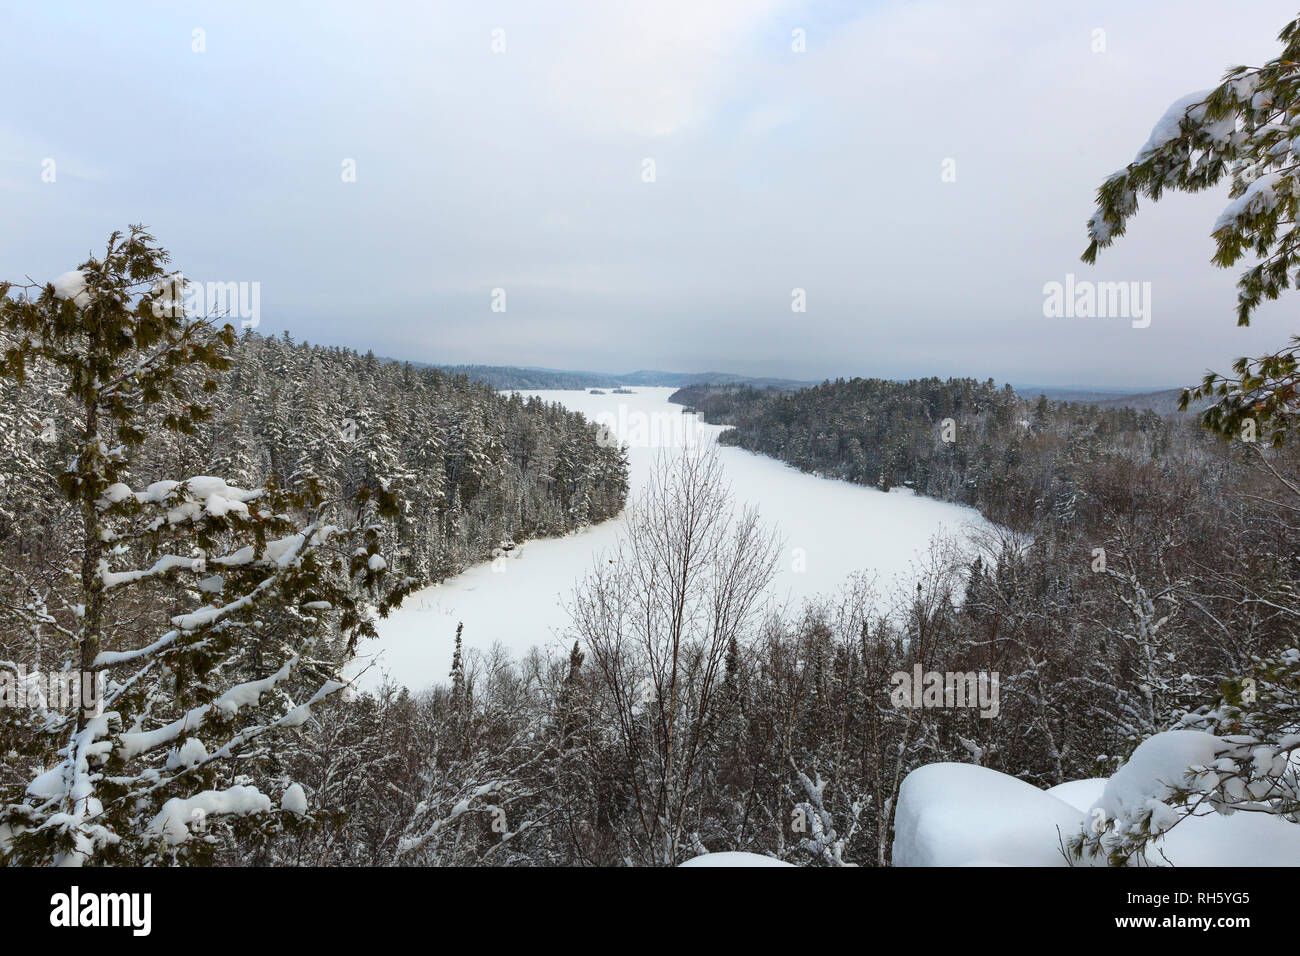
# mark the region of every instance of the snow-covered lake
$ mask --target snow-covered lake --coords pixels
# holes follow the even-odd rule
[[[447,678],[457,624],[463,621],[465,646],[488,648],[496,641],[515,654],[535,646],[562,656],[573,641],[564,638],[568,622],[562,603],[602,551],[614,548],[624,524],[620,517],[563,538],[529,540],[506,559],[475,566],[457,577],[410,595],[401,608],[379,623],[379,639],[362,644],[360,666],[373,663],[358,680],[362,687],[374,687],[384,674],[416,691]],[[938,534],[958,534],[985,523],[975,510],[922,497],[900,488],[889,493],[802,473],[778,461],[735,448],[718,447],[737,504],[756,504],[764,521],[776,527],[784,542],[780,566],[771,590],[773,599],[793,601],[835,591],[851,573],[876,573],[883,592],[912,578],[915,560]],[[649,478],[654,460],[664,447],[676,455],[688,441],[714,442],[723,427],[707,425],[667,401],[674,388],[636,388],[631,395],[564,390],[528,392],[609,424],[620,441],[630,443],[630,497],[634,497]]]

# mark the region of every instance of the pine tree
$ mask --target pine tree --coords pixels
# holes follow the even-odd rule
[[[455,642],[451,670],[449,674],[452,680],[451,697],[452,710],[458,719],[464,716],[466,709],[466,700],[467,694],[462,645],[463,622],[458,622],[455,638]]]
[[[0,285],[0,325],[14,343],[4,355],[3,373],[21,384],[31,369],[49,365],[66,375],[76,417],[60,425],[71,436],[73,456],[56,483],[80,517],[79,565],[68,569],[72,588],[44,607],[26,611],[32,627],[51,628],[65,642],[73,658],[66,676],[79,692],[74,714],[47,713],[40,730],[44,771],[18,792],[6,792],[0,815],[0,854],[19,863],[139,862],[159,854],[201,857],[214,846],[213,823],[290,825],[303,813],[298,796],[286,797],[284,813],[252,782],[230,782],[229,766],[238,759],[242,778],[252,779],[269,742],[305,721],[313,704],[343,689],[336,666],[358,636],[374,633],[365,594],[384,612],[410,587],[405,581],[385,591],[385,562],[378,552],[375,508],[369,506],[353,524],[333,523],[312,485],[245,490],[209,476],[155,480],[135,490],[127,482],[161,435],[192,436],[211,413],[199,395],[214,393],[234,342],[233,330],[185,313],[183,276],[165,271],[168,256],[142,227],[111,235],[104,253],[48,284],[22,287],[21,297],[9,298],[10,284]],[[160,609],[183,610],[163,618]]]
[[[1300,112],[1300,21],[1289,22],[1278,35],[1284,51],[1260,67],[1234,66],[1217,87],[1182,97],[1171,105],[1133,161],[1107,179],[1097,190],[1097,210],[1088,222],[1089,243],[1082,260],[1094,264],[1099,251],[1125,234],[1128,221],[1138,210],[1140,196],[1157,202],[1166,189],[1194,193],[1229,179],[1231,200],[1211,228],[1216,247],[1213,264],[1228,269],[1249,255],[1261,260],[1239,275],[1236,323],[1246,326],[1262,301],[1277,299],[1300,271],[1300,173],[1294,127]],[[1207,427],[1225,437],[1237,437],[1250,419],[1262,440],[1281,445],[1289,432],[1300,404],[1300,337],[1293,337],[1291,346],[1258,359],[1239,358],[1230,377],[1209,372],[1199,386],[1184,391],[1181,407],[1202,398],[1214,399],[1200,416]]]

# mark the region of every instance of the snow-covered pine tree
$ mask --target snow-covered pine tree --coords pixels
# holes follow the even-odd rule
[[[161,434],[191,435],[211,413],[200,397],[215,392],[234,340],[233,330],[185,313],[181,274],[165,272],[168,256],[142,226],[111,235],[104,253],[45,285],[0,284],[0,325],[10,341],[1,371],[20,383],[33,368],[51,366],[66,375],[77,416],[58,425],[72,442],[73,456],[56,481],[81,518],[79,548],[66,568],[64,592],[22,611],[31,627],[55,634],[67,656],[63,674],[79,691],[75,706],[62,711],[43,700],[39,722],[5,710],[4,721],[21,720],[39,739],[27,750],[33,775],[25,787],[5,789],[0,807],[0,857],[12,862],[70,864],[210,857],[224,828],[255,836],[260,828],[295,825],[308,810],[302,788],[289,784],[275,800],[261,790],[281,778],[265,773],[276,737],[306,721],[312,705],[344,689],[337,665],[357,636],[373,632],[371,607],[382,613],[398,601],[411,582],[390,583],[377,548],[377,516],[394,508],[390,491],[374,491],[348,516],[330,515],[311,484],[246,490],[207,475],[180,480],[134,474],[133,461]]]
[[[1218,86],[1180,98],[1168,108],[1131,164],[1108,178],[1098,190],[1098,208],[1088,223],[1090,243],[1081,258],[1093,264],[1099,251],[1124,234],[1141,195],[1157,201],[1166,189],[1195,193],[1230,178],[1230,201],[1213,224],[1214,264],[1227,269],[1251,254],[1260,260],[1238,277],[1237,324],[1246,326],[1263,301],[1277,299],[1294,281],[1300,284],[1300,19],[1295,19],[1278,34],[1284,51],[1260,67],[1232,67]],[[1279,656],[1259,659],[1254,676],[1228,681],[1217,703],[1182,718],[1179,726],[1203,727],[1222,739],[1204,765],[1188,769],[1183,785],[1167,787],[1131,815],[1077,836],[1070,846],[1077,855],[1103,855],[1111,862],[1126,863],[1155,838],[1203,806],[1222,812],[1264,812],[1300,824],[1295,753],[1300,750],[1295,718],[1300,709],[1299,652],[1291,647]],[[1259,359],[1238,358],[1230,376],[1208,373],[1199,386],[1183,391],[1182,409],[1195,399],[1212,399],[1200,418],[1206,427],[1227,439],[1242,436],[1249,422],[1261,442],[1280,447],[1291,433],[1300,404],[1300,337],[1293,336],[1290,346]],[[1132,577],[1132,597],[1126,602],[1136,630],[1132,639],[1157,669],[1154,651],[1163,620],[1154,609],[1158,597],[1143,592]],[[1293,512],[1300,487],[1278,470],[1269,454],[1254,444],[1261,465],[1290,499],[1280,506]],[[1274,604],[1282,614],[1293,617],[1293,609]],[[1242,681],[1249,681],[1250,694],[1243,694]],[[1145,746],[1165,738],[1157,733]]]
[[[1249,675],[1225,682],[1216,701],[1185,715],[1169,731],[1149,737],[1132,758],[1133,769],[1126,781],[1127,797],[1109,819],[1091,820],[1066,843],[1073,859],[1102,861],[1120,867],[1162,858],[1159,839],[1193,815],[1249,813],[1272,815],[1293,825],[1300,825],[1300,773],[1295,758],[1300,749],[1300,733],[1296,732],[1300,703],[1300,649],[1290,648],[1281,653],[1256,659]]]
[[[1139,196],[1158,200],[1166,189],[1193,193],[1230,179],[1230,199],[1211,229],[1217,247],[1212,263],[1228,269],[1250,254],[1261,260],[1241,273],[1238,283],[1237,322],[1246,326],[1262,301],[1277,299],[1300,273],[1300,18],[1285,25],[1278,38],[1285,49],[1261,67],[1236,66],[1228,71],[1219,86],[1184,96],[1170,106],[1132,162],[1108,178],[1098,189],[1096,210],[1087,225],[1090,242],[1082,257],[1086,263],[1095,263],[1098,252],[1125,234],[1128,221],[1137,211]],[[1293,336],[1291,346],[1257,359],[1239,358],[1229,376],[1208,373],[1200,385],[1183,393],[1182,408],[1198,398],[1214,399],[1201,416],[1205,426],[1224,436],[1238,436],[1246,419],[1253,419],[1261,440],[1281,445],[1293,425],[1300,401],[1300,337]]]

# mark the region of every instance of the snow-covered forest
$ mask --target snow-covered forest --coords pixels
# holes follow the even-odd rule
[[[1078,93],[1137,103],[1149,63],[1070,60],[1084,22],[1071,10],[1056,34],[1028,6],[1002,31],[949,4],[822,14],[811,33],[790,10],[719,4],[637,21],[565,32],[526,17],[489,30],[473,61],[425,31],[387,26],[376,49],[348,12],[321,5],[321,48],[347,34],[362,86],[320,95],[343,115],[321,143],[301,96],[325,55],[268,79],[246,97],[219,41],[201,69],[168,72],[198,105],[295,95],[291,109],[253,111],[229,158],[239,189],[186,159],[149,160],[146,190],[121,194],[182,236],[119,222],[69,237],[88,220],[22,205],[17,245],[0,237],[0,865],[6,867],[571,867],[1298,866],[1300,854],[1300,335],[1277,347],[1300,274],[1300,19],[1289,20],[1259,58],[1133,125],[1117,105],[1090,117],[1103,134],[1071,153],[1039,129]],[[1074,70],[1020,98],[1016,121],[987,122],[974,90],[1007,88],[1003,54],[955,66],[979,37]],[[213,219],[244,190],[285,207],[214,240],[160,201],[173,168],[190,172],[182,197]],[[82,190],[78,214],[131,162],[88,141],[44,169],[42,183]],[[1197,223],[1236,290],[1203,281],[1175,229],[1140,205],[1189,216],[1217,189],[1217,214]],[[261,282],[200,283],[187,273],[189,257],[266,270],[270,311],[303,334],[261,329]],[[299,149],[333,150],[350,135],[366,145],[319,194]],[[941,127],[970,154],[933,158],[942,201],[914,180]],[[1063,259],[1048,225],[1072,217],[1057,189],[1083,205]],[[879,176],[879,143],[855,140],[864,124],[906,156]],[[1274,351],[1233,361],[1222,350],[1234,319],[1245,349]],[[1108,56],[1107,30],[1090,26],[1084,55]],[[1092,278],[1111,256],[1139,280]],[[1033,165],[1016,166],[1024,126],[1034,126]],[[1150,36],[1117,5],[1122,40]],[[193,28],[192,53],[208,57],[206,29]],[[1115,394],[1094,404],[1047,393]],[[489,100],[497,126],[474,126]]]
[[[703,853],[743,852],[808,865],[931,860],[923,809],[951,789],[904,782],[915,769],[948,761],[1018,778],[1032,791],[1127,772],[1134,753],[1171,731],[1201,735],[1199,783],[1139,781],[1105,806],[1110,829],[1094,830],[1084,808],[1057,814],[1075,825],[1031,860],[1145,860],[1149,842],[1204,802],[1294,817],[1295,597],[1293,450],[1224,445],[1186,419],[1049,403],[973,382],[839,383],[805,391],[705,390],[679,396],[737,425],[723,436],[842,478],[904,484],[976,505],[994,520],[967,549],[936,541],[910,594],[884,594],[865,576],[826,597],[776,609],[760,600],[780,558],[776,532],[732,496],[715,451],[688,448],[665,459],[627,507],[617,548],[576,585],[568,605],[573,643],[568,659],[454,647],[445,683],[415,693],[392,686],[357,694],[341,669],[404,593],[532,536],[567,533],[619,512],[626,492],[627,454],[580,414],[403,364],[224,329],[175,305],[180,282],[149,234],[133,229],[73,272],[7,298],[3,526],[5,692],[16,705],[3,710],[5,856],[13,862],[603,865],[680,863]],[[899,699],[893,675],[915,671],[999,674],[994,712]],[[1296,847],[1276,835],[1261,842],[1276,854]],[[833,430],[865,421],[873,430],[858,437]],[[84,682],[70,708],[55,691]]]

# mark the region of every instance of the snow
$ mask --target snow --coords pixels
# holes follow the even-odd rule
[[[60,764],[34,778],[26,787],[26,794],[44,800],[58,799],[63,793],[65,784],[65,764]]]
[[[190,737],[178,748],[169,753],[166,765],[168,770],[174,770],[182,767],[191,768],[208,759],[208,751],[201,741],[196,737]]]
[[[203,828],[207,817],[215,815],[245,815],[269,811],[271,807],[271,800],[252,786],[237,785],[223,791],[209,790],[188,798],[172,798],[165,803],[150,825],[151,832],[161,835],[170,846],[185,842]]]
[[[1166,859],[1178,866],[1300,866],[1300,825],[1288,822],[1275,815],[1251,812],[1237,812],[1229,816],[1213,813],[1186,818],[1156,842],[1157,851],[1148,855],[1153,862],[1164,863]]]
[[[745,852],[718,852],[702,854],[681,864],[678,868],[739,867],[789,867],[794,865],[771,857]]]
[[[134,492],[126,485],[120,482],[109,485],[99,499],[99,508],[106,508],[133,497],[142,505],[166,503],[172,493],[183,486],[184,493],[166,513],[166,523],[173,525],[186,521],[193,521],[205,516],[220,517],[233,513],[247,516],[249,510],[247,503],[261,496],[261,489],[251,491],[229,485],[223,479],[207,476],[196,476],[183,483],[172,480],[154,482],[142,491]],[[159,520],[154,527],[162,526]]]
[[[296,560],[300,548],[306,539],[304,535],[299,533],[268,542],[264,551],[263,560],[285,566]]]
[[[86,288],[87,282],[85,273],[81,270],[73,270],[64,273],[55,279],[52,284],[54,289],[55,296],[60,299],[72,299],[77,308],[83,308],[90,303],[90,295]]]
[[[152,483],[142,492],[136,494],[136,498],[142,503],[157,503],[162,501],[181,483],[174,480],[163,480]]]
[[[1169,142],[1181,135],[1180,124],[1185,117],[1195,122],[1204,117],[1205,109],[1198,105],[1210,95],[1213,90],[1207,89],[1185,95],[1174,102],[1155,125],[1146,143],[1138,152],[1135,162],[1141,162],[1148,156]]]
[[[1102,811],[1108,821],[1123,823],[1150,809],[1152,831],[1166,831],[1147,848],[1143,863],[1150,865],[1204,866],[1300,866],[1300,826],[1271,814],[1241,811],[1225,815],[1202,809],[1190,816],[1166,803],[1172,787],[1183,786],[1189,771],[1214,764],[1234,738],[1218,738],[1200,731],[1181,730],[1158,734],[1143,742],[1113,777],[1069,781],[1044,791],[1006,774],[969,764],[941,763],[921,767],[907,776],[900,791],[895,823],[894,864],[900,866],[952,866],[985,865],[1041,866],[1066,864],[1060,846]]]
[[[297,663],[296,657],[286,662],[279,670],[267,678],[245,682],[231,687],[211,703],[193,708],[172,722],[152,730],[123,733],[117,739],[116,752],[124,761],[153,749],[199,727],[210,712],[215,711],[228,718],[236,714],[241,708],[256,706],[262,694],[271,690],[288,679]],[[307,710],[329,688],[331,692],[341,686],[335,682],[329,682],[306,704],[298,705],[276,723],[285,726],[296,726],[306,718],[300,712]]]
[[[1061,799],[1009,775],[973,764],[937,763],[918,768],[906,777],[900,790],[895,819],[893,861],[895,866],[957,866],[980,865],[1030,866],[1067,866],[1061,846],[1081,828],[1085,814]]]
[[[1214,233],[1226,227],[1235,226],[1238,219],[1245,213],[1257,213],[1269,210],[1277,203],[1279,189],[1283,186],[1284,178],[1282,174],[1277,172],[1271,172],[1261,176],[1249,185],[1242,195],[1232,200],[1224,209],[1216,221],[1211,232]]]
[[[106,489],[103,495],[103,500],[109,504],[116,504],[132,496],[133,493],[129,486],[120,482],[109,485]]]
[[[1140,744],[1129,759],[1109,780],[1094,806],[1105,811],[1108,820],[1137,811],[1152,801],[1163,801],[1169,796],[1172,788],[1185,786],[1185,776],[1190,768],[1212,764],[1225,746],[1224,741],[1203,731],[1179,730],[1157,734]]]
[[[227,567],[245,565],[251,563],[255,558],[255,550],[251,545],[243,547],[229,555],[213,559],[212,563]]]
[[[1164,834],[1147,849],[1147,862],[1157,864],[1168,862],[1180,866],[1265,865],[1300,865],[1300,826],[1268,813],[1238,810],[1225,815],[1201,808],[1191,817],[1166,803],[1175,788],[1194,787],[1208,792],[1220,782],[1215,770],[1233,771],[1236,765],[1223,757],[1237,746],[1254,744],[1254,738],[1235,736],[1220,738],[1201,731],[1177,730],[1157,734],[1142,743],[1108,782],[1092,808],[1101,811],[1120,828],[1140,822],[1150,810],[1150,831]],[[1275,770],[1272,748],[1256,748],[1257,770]]]
[[[1260,77],[1256,71],[1242,76],[1228,83],[1229,88],[1238,100],[1251,100],[1255,94]]]
[[[106,590],[147,577],[163,574],[169,571],[179,569],[197,571],[203,571],[204,561],[200,558],[190,558],[174,555],[163,555],[150,568],[121,572],[108,571],[107,562],[101,561],[99,571]]]
[[[292,783],[284,792],[281,802],[281,810],[301,816],[308,812],[308,802],[303,787],[297,783]]]
[[[1094,806],[1101,797],[1107,783],[1107,778],[1088,778],[1086,779],[1066,782],[1047,789],[1047,793],[1086,813]]]
[[[770,592],[773,599],[795,601],[836,590],[850,574],[861,571],[876,573],[882,593],[915,580],[913,565],[937,534],[959,535],[987,523],[972,509],[919,496],[904,488],[888,492],[802,473],[778,460],[723,446],[718,452],[738,505],[757,505],[763,522],[774,525],[785,540],[777,575]],[[363,645],[354,675],[376,655],[378,664],[358,676],[359,687],[374,688],[386,670],[395,681],[417,691],[445,679],[458,621],[463,621],[465,646],[486,648],[497,642],[516,655],[536,646],[564,655],[573,642],[563,638],[569,620],[561,603],[604,550],[613,548],[622,530],[622,519],[615,519],[562,538],[530,540],[439,585],[416,591],[389,617],[376,623],[380,637]],[[561,404],[608,423],[618,438],[693,435],[710,444],[724,428],[705,424],[667,400],[673,388],[639,388],[634,395],[591,395],[585,391],[557,390],[521,393]],[[658,449],[651,447],[630,448],[629,499],[647,483]],[[807,570],[794,569],[802,559]]]
[[[256,706],[262,694],[272,690],[278,684],[288,680],[297,661],[297,657],[285,662],[277,672],[264,679],[245,682],[230,688],[214,700],[211,707],[229,716],[238,712],[241,708]]]
[[[230,613],[228,607],[221,607],[213,605],[203,607],[194,612],[173,617],[170,621],[178,628],[185,631],[192,631],[208,625],[216,621],[221,615]]]

